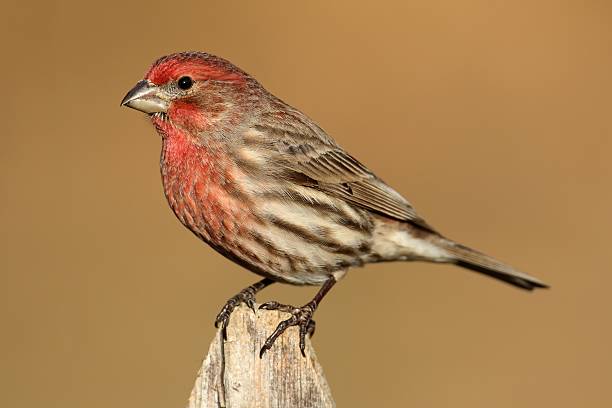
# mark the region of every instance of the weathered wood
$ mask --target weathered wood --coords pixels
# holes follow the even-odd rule
[[[309,339],[306,343],[306,357],[302,356],[299,349],[298,327],[291,327],[279,338],[271,349],[260,360],[259,351],[265,340],[281,320],[287,319],[290,315],[277,311],[257,310],[256,314],[243,304],[231,314],[227,335],[227,341],[223,341],[221,330],[218,331],[201,366],[187,408],[225,407],[230,408],[284,408],[289,407],[304,408],[335,407],[331,392],[315,354]]]

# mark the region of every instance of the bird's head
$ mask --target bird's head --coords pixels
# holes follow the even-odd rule
[[[136,84],[122,100],[121,105],[147,113],[158,127],[165,123],[193,133],[223,131],[234,128],[243,120],[246,104],[250,103],[259,86],[255,80],[246,73],[224,59],[203,52],[184,52],[161,57],[150,68],[143,79]]]

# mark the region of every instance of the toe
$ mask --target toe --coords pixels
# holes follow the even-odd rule
[[[315,321],[311,319],[308,323],[307,332],[308,335],[312,338],[314,335],[316,328],[316,323]]]
[[[305,338],[307,334],[308,328],[308,324],[301,324],[299,328],[300,328],[299,333],[299,346],[301,353],[304,357],[306,357],[305,350]]]
[[[259,309],[268,310],[275,310],[279,308],[281,306],[280,303],[279,303],[275,301],[271,301],[263,303],[259,307]]]

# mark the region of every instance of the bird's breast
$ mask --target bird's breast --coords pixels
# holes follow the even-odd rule
[[[241,227],[251,215],[233,179],[232,161],[219,149],[214,146],[208,147],[197,145],[188,140],[188,136],[165,138],[162,152],[161,169],[164,191],[171,209],[183,224],[204,240],[215,245],[224,244],[241,231]]]
[[[362,264],[371,247],[373,224],[367,212],[356,209],[344,202],[307,187],[303,187],[277,177],[266,176],[266,166],[257,161],[261,159],[256,153],[230,152],[222,146],[204,146],[192,143],[187,135],[174,135],[164,138],[161,162],[161,169],[165,195],[174,213],[185,226],[222,254],[257,273],[287,282],[301,284],[322,284],[333,272]]]

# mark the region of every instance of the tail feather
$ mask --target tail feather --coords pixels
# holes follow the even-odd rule
[[[532,290],[536,288],[548,288],[548,286],[536,278],[524,273],[520,272],[509,266],[489,256],[477,251],[449,240],[445,240],[443,246],[452,256],[454,260],[453,262],[459,266],[475,271],[500,280],[523,289]]]

